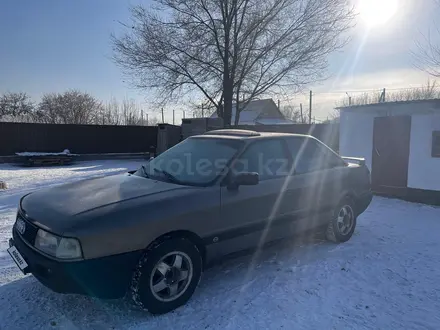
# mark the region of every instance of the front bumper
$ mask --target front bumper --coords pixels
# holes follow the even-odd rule
[[[371,202],[373,197],[373,195],[371,191],[367,191],[359,196],[357,200],[357,214],[359,215],[361,214],[367,209]]]
[[[13,232],[13,239],[10,240],[10,245],[15,246],[27,263],[28,267],[24,269],[24,273],[31,273],[44,285],[55,292],[64,293],[72,293],[81,294],[103,298],[119,298],[124,296],[129,287],[133,271],[137,264],[142,252],[138,251],[119,255],[88,260],[74,261],[58,261],[47,257],[37,251],[26,243],[16,231],[14,227]]]

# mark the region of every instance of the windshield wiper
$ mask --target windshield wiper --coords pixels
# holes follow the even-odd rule
[[[145,165],[141,165],[141,169],[145,177],[148,178],[150,177],[146,169]]]
[[[179,184],[181,183],[181,181],[175,177],[175,176],[168,172],[167,171],[155,168],[154,167],[154,171],[158,172],[164,175],[170,181],[174,183]]]

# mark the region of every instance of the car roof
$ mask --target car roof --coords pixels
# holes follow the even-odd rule
[[[310,137],[309,135],[297,134],[286,133],[272,132],[259,132],[250,130],[234,129],[223,129],[219,130],[208,131],[202,135],[197,135],[192,137],[215,138],[221,138],[240,139],[244,140],[251,139],[262,139],[272,137]]]

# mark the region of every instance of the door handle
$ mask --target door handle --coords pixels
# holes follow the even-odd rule
[[[380,158],[380,154],[377,148],[375,148],[376,155],[377,154]]]

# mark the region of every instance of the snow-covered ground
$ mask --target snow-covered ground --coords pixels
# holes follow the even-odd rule
[[[139,166],[139,162],[127,161],[100,161],[62,167],[40,168],[18,168],[0,164],[0,178],[8,183],[9,189],[0,193],[0,329],[154,329],[158,328],[201,329],[440,329],[440,208],[376,197],[369,208],[358,220],[358,226],[353,237],[348,243],[337,245],[317,240],[307,243],[288,241],[275,244],[264,250],[252,268],[251,257],[245,255],[224,261],[207,270],[199,288],[188,304],[169,314],[155,317],[132,308],[123,301],[104,301],[76,295],[62,295],[54,293],[42,286],[31,276],[22,276],[5,251],[16,209],[16,205],[20,196],[33,189],[94,176],[116,174]]]

